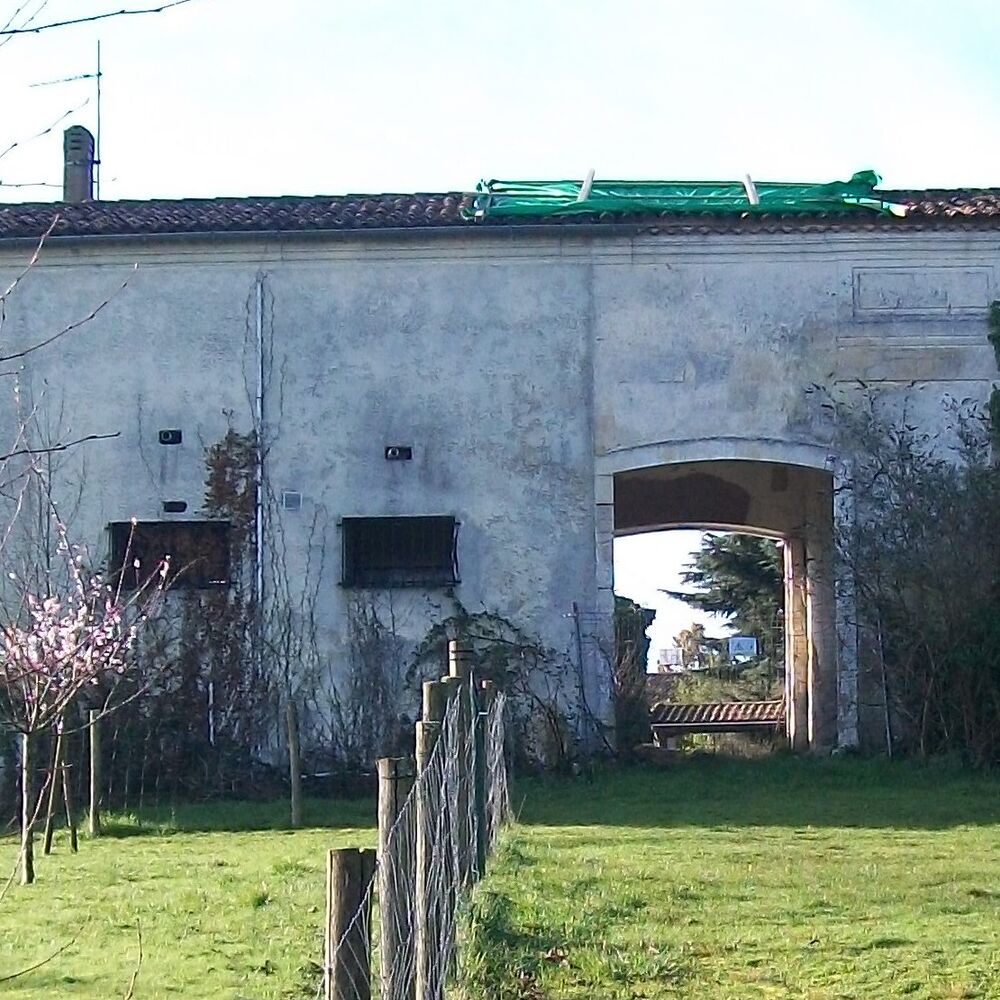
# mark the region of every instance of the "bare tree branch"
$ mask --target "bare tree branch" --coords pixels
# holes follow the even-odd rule
[[[83,17],[51,22],[34,26],[28,25],[20,27],[8,27],[0,30],[0,36],[10,36],[28,34],[37,34],[47,30],[99,21],[117,17],[160,13],[169,9],[189,3],[193,0],[172,0],[172,2],[164,3],[154,7],[121,9]]]
[[[121,432],[111,432],[100,434],[91,434],[66,442],[61,442],[51,445],[34,448],[27,447],[0,455],[0,464],[12,458],[31,455],[50,454],[66,451],[81,444],[93,441],[112,439],[119,437]]]
[[[40,238],[31,257],[26,265],[0,296],[0,308],[38,261],[47,238],[51,235],[59,220],[60,216],[56,213],[46,231]]]
[[[0,983],[8,982],[30,973],[48,964],[72,946],[76,941],[76,935],[72,939],[61,946],[47,957],[30,966],[8,975],[0,977]]]
[[[126,289],[131,279],[131,275],[123,281],[118,289],[99,304],[84,317],[69,324],[51,336],[30,346],[19,352],[7,355],[0,356],[0,362],[5,362],[22,358],[51,344],[71,332],[91,321],[122,292]],[[50,233],[55,221],[46,233],[46,237]],[[33,262],[37,260],[37,250],[32,259]],[[138,268],[137,262],[133,267],[133,274]]]
[[[41,188],[62,189],[63,185],[55,182],[8,182],[0,179],[0,187],[17,189],[28,188]]]
[[[26,27],[36,20],[48,5],[49,0],[40,0],[34,11],[29,13],[25,13],[24,19],[18,24],[14,23],[30,4],[22,2],[11,14],[1,28],[4,32],[13,27]],[[6,37],[0,37],[0,47],[11,41],[14,36],[7,34]]]
[[[91,98],[87,98],[79,105],[66,111],[47,127],[24,140],[16,140],[10,143],[0,154],[0,160],[16,149],[30,142],[43,137],[49,134],[68,117],[83,109],[89,102]]]

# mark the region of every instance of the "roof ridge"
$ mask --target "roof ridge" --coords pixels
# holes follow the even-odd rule
[[[255,195],[184,198],[106,200],[81,203],[48,202],[0,203],[0,240],[37,239],[49,226],[55,213],[61,217],[52,235],[57,237],[120,236],[210,236],[221,234],[340,232],[380,230],[458,229],[483,232],[496,227],[635,227],[649,232],[681,234],[787,233],[835,230],[1000,229],[1000,188],[956,189],[918,189],[878,192],[896,196],[908,207],[905,219],[878,216],[864,209],[831,213],[820,211],[789,215],[773,212],[750,216],[738,210],[713,215],[681,211],[591,212],[569,217],[539,215],[528,218],[469,220],[462,217],[475,196],[472,192],[364,193],[337,195]]]

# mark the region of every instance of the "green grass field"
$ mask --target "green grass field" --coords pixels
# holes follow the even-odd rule
[[[779,757],[752,762],[696,755],[670,769],[606,771],[589,780],[521,782],[513,797],[520,814],[477,897],[464,959],[468,996],[490,1000],[611,1000],[615,998],[765,998],[1000,998],[1000,782],[945,769],[847,759],[815,761]],[[286,831],[284,805],[218,804],[119,822],[108,837],[82,843],[79,855],[70,855],[61,834],[54,855],[37,859],[38,883],[29,889],[14,886],[0,905],[0,977],[68,947],[36,971],[0,986],[0,996],[16,998],[122,998],[135,967],[137,923],[142,929],[144,958],[135,989],[135,1000],[181,997],[261,1000],[314,997],[320,959],[325,853],[329,847],[374,844],[373,803],[311,802],[302,831]],[[0,861],[9,871],[17,845],[0,841]]]
[[[37,883],[30,887],[13,886],[0,906],[0,977],[40,960],[70,942],[65,952],[36,971],[0,986],[3,998],[83,998],[103,1000],[124,996],[137,961],[137,924],[141,927],[143,959],[134,994],[137,1000],[233,998],[313,998],[320,973],[326,854],[330,847],[375,845],[373,802],[306,802],[304,829],[288,831],[285,805],[228,803],[185,807],[173,818],[166,812],[108,824],[111,835],[94,841],[82,840],[78,855],[70,854],[62,831],[51,857],[36,855]],[[16,859],[16,845],[8,839],[0,844],[0,861],[5,875]]]
[[[670,771],[630,770],[568,783],[540,782],[522,787],[521,824],[511,832],[475,904],[475,916],[466,963],[470,996],[492,1000],[679,998],[858,1000],[893,998],[1000,998],[1000,781],[973,778],[953,770],[849,759],[739,761],[707,756],[684,759]]]

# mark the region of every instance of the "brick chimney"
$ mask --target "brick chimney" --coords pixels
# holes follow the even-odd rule
[[[93,199],[94,168],[95,156],[95,140],[90,131],[82,126],[76,125],[64,130],[64,177],[63,200],[67,202],[85,202]]]

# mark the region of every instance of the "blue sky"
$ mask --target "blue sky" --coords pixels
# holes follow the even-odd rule
[[[878,169],[889,186],[1000,186],[1000,4],[993,0],[719,0],[709,3],[667,0],[509,0],[501,4],[430,0],[195,0],[170,12],[21,37],[0,48],[0,153],[16,140],[18,147],[0,159],[0,202],[57,198],[57,188],[11,188],[2,184],[61,180],[61,131],[74,121],[95,127],[93,88],[87,81],[41,88],[29,84],[93,71],[96,40],[103,40],[103,195],[112,198],[470,189],[481,178],[582,178],[591,166],[603,177],[713,179],[831,180],[864,168]],[[662,609],[653,645],[665,645],[694,615],[657,597],[658,586],[676,587],[676,568],[696,536],[619,540],[616,553],[620,589]],[[44,15],[55,20],[124,6],[119,0],[50,0]],[[47,136],[25,141],[88,99]],[[0,22],[22,1],[0,0]]]

